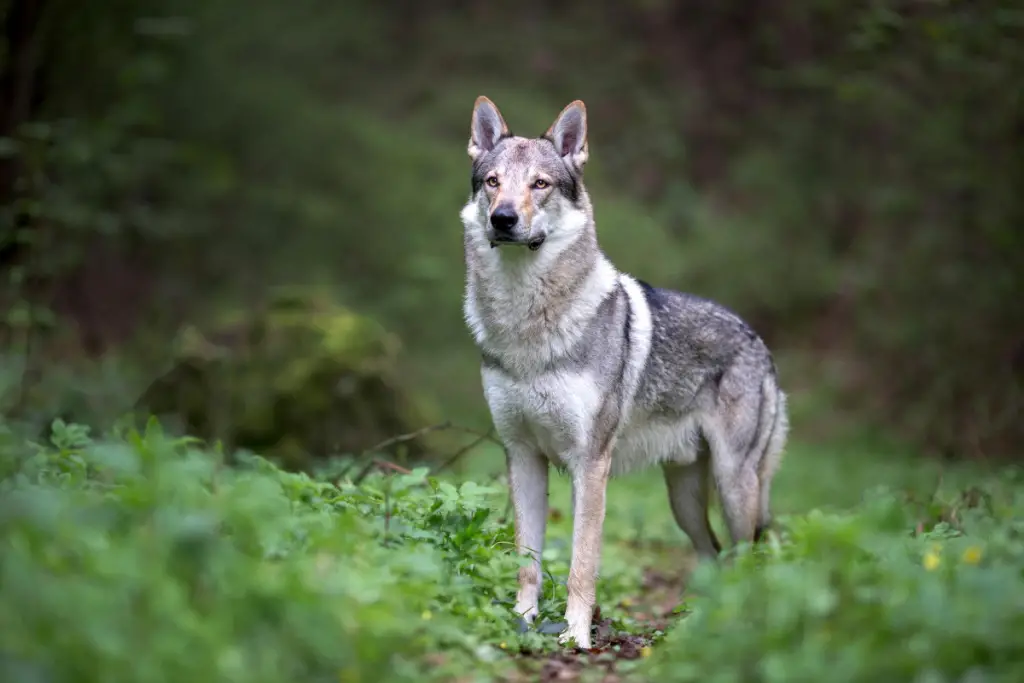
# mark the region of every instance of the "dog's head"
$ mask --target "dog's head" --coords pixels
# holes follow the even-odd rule
[[[461,215],[467,229],[494,247],[504,245],[525,246],[535,251],[547,242],[568,242],[587,225],[588,201],[582,183],[583,168],[588,158],[586,112],[583,101],[574,101],[565,108],[543,136],[534,139],[512,135],[494,102],[482,96],[477,99],[473,110],[468,152],[472,160],[472,194]]]

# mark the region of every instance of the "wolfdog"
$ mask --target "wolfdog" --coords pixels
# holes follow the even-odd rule
[[[785,393],[779,388],[774,360],[762,339],[740,318],[725,307],[693,295],[655,287],[617,270],[598,245],[591,201],[582,181],[588,154],[586,109],[582,100],[569,103],[542,137],[528,138],[512,134],[494,103],[481,95],[473,108],[468,151],[472,161],[470,198],[462,210],[466,272],[464,316],[482,356],[481,373],[485,398],[506,453],[518,553],[532,555],[532,562],[520,569],[515,610],[529,624],[538,616],[542,551],[547,527],[549,462],[569,474],[572,484],[573,527],[567,608],[559,642],[589,649],[609,477],[654,465],[662,467],[672,514],[702,560],[715,560],[722,549],[708,521],[709,479],[714,480],[732,542],[757,541],[770,521],[769,490],[786,440],[788,425]]]

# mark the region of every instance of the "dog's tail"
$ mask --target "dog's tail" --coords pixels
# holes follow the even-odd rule
[[[770,494],[771,482],[780,464],[789,428],[786,396],[778,385],[776,372],[774,366],[762,381],[762,397],[759,420],[760,428],[755,445],[751,450],[750,457],[757,458],[756,469],[758,475],[759,491],[758,515],[755,527],[754,542],[760,542],[771,523]]]

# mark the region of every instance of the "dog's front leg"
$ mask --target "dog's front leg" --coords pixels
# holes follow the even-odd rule
[[[579,648],[588,649],[592,646],[590,634],[593,610],[596,598],[596,579],[601,557],[603,526],[606,506],[606,491],[611,462],[605,453],[599,459],[582,463],[573,474],[573,512],[574,516],[572,552],[569,576],[567,584],[568,596],[565,618],[568,627],[559,637],[560,643],[566,644],[573,639]]]
[[[544,545],[548,504],[548,461],[546,457],[532,448],[522,445],[508,445],[507,450],[507,461],[515,523],[515,540],[517,553],[533,555],[533,561],[519,570],[518,578],[519,586],[514,611],[529,624],[537,617],[541,582],[541,555]]]

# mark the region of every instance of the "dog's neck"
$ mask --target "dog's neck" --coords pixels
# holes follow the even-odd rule
[[[466,320],[479,347],[508,370],[522,374],[538,371],[570,352],[576,347],[601,302],[616,285],[617,272],[599,248],[592,219],[582,211],[578,216],[585,223],[568,238],[549,239],[536,253],[521,247],[492,248],[476,234],[467,231],[466,242],[467,276],[465,310]]]

